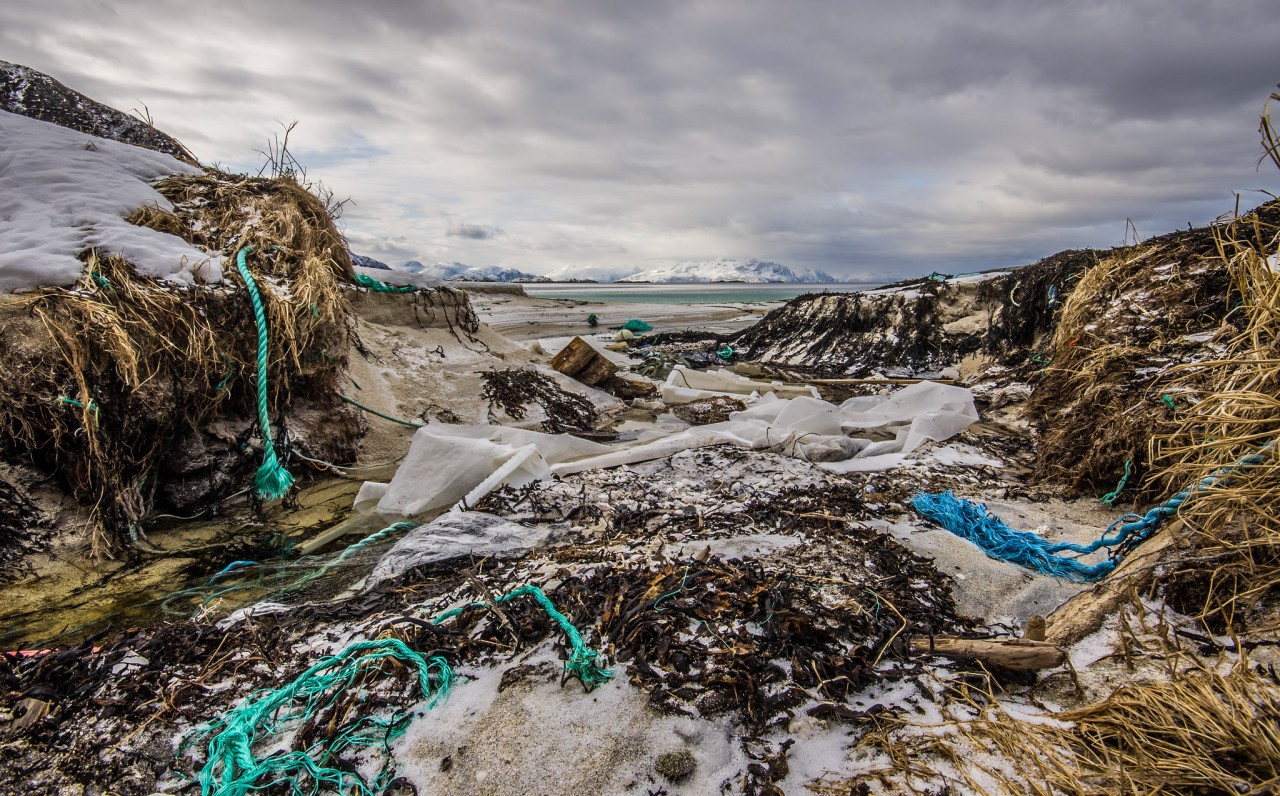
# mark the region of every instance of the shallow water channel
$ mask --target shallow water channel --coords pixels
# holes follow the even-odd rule
[[[349,545],[388,524],[382,517],[353,515],[350,507],[362,480],[330,477],[305,484],[289,507],[275,502],[256,516],[244,497],[226,504],[218,516],[186,520],[166,519],[147,531],[146,551],[122,551],[115,560],[94,561],[85,550],[64,546],[55,548],[35,562],[36,575],[0,587],[0,652],[73,644],[106,630],[136,627],[200,616],[213,619],[267,598],[288,602],[338,592],[364,575],[379,552],[395,541],[391,538],[315,578],[320,569]],[[364,473],[373,479],[391,476],[394,466],[383,472]]]

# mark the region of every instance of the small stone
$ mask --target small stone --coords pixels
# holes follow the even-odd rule
[[[683,780],[693,773],[696,763],[694,756],[687,749],[665,753],[659,756],[655,763],[655,771],[673,783]]]

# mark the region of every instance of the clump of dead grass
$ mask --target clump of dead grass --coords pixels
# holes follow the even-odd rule
[[[1054,723],[1028,723],[997,713],[958,727],[967,744],[939,746],[935,751],[950,752],[954,764],[963,769],[976,759],[961,752],[966,746],[993,750],[1004,765],[977,765],[1009,794],[1080,796],[1119,793],[1136,794],[1273,793],[1280,784],[1280,687],[1258,674],[1244,659],[1225,675],[1207,667],[1195,667],[1164,681],[1123,686],[1101,702],[1053,715]]]
[[[1131,486],[1152,471],[1147,451],[1150,438],[1172,428],[1178,407],[1184,406],[1196,385],[1186,384],[1175,390],[1166,384],[1166,373],[1178,363],[1203,354],[1206,348],[1198,334],[1219,329],[1227,310],[1228,281],[1225,264],[1218,258],[1210,229],[1197,229],[1169,235],[1142,244],[1117,249],[1082,274],[1063,307],[1057,327],[1041,359],[1043,368],[1028,406],[1041,427],[1037,476],[1042,480],[1063,484],[1074,491],[1099,494],[1114,487],[1130,461],[1134,474]],[[1140,490],[1131,490],[1126,497],[1145,497]]]
[[[1240,629],[1247,614],[1280,593],[1280,465],[1275,457],[1280,444],[1280,277],[1272,263],[1280,250],[1280,214],[1279,210],[1222,223],[1215,232],[1221,256],[1230,269],[1234,296],[1238,296],[1231,309],[1232,332],[1225,355],[1209,361],[1185,364],[1175,369],[1172,386],[1197,393],[1198,401],[1183,413],[1175,427],[1153,440],[1153,457],[1163,467],[1156,481],[1165,489],[1204,482],[1208,488],[1199,488],[1180,513],[1198,553],[1196,561],[1170,578],[1184,586],[1196,585],[1192,595],[1199,603],[1178,606],[1226,628]]]
[[[1123,685],[1102,701],[1028,721],[1010,714],[991,691],[952,687],[953,704],[943,706],[944,723],[918,726],[901,717],[887,716],[868,729],[858,746],[878,752],[876,767],[855,778],[811,783],[809,789],[819,794],[856,793],[861,783],[876,781],[889,792],[939,793],[957,785],[973,793],[1048,796],[1102,796],[1106,794],[1273,794],[1280,785],[1280,686],[1243,658],[1225,674],[1200,661],[1164,680]]]
[[[127,534],[135,534],[162,478],[159,465],[175,438],[220,413],[253,419],[257,333],[249,304],[234,265],[234,253],[244,245],[256,247],[249,260],[264,299],[269,325],[269,404],[281,417],[296,396],[332,394],[344,364],[350,318],[340,281],[352,272],[345,242],[321,202],[292,180],[247,178],[210,171],[202,175],[169,177],[156,187],[176,205],[173,213],[154,206],[139,209],[130,220],[183,238],[223,256],[228,283],[185,287],[141,275],[121,257],[87,253],[87,273],[73,289],[49,288],[8,301],[2,319],[12,336],[25,341],[0,355],[8,378],[0,382],[0,440],[56,473],[76,498],[92,507],[96,553],[109,552]]]

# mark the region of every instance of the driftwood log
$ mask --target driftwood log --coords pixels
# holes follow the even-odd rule
[[[1146,588],[1151,582],[1155,567],[1175,545],[1182,523],[1178,522],[1160,530],[1128,556],[1113,572],[1088,590],[1077,594],[1052,613],[1046,620],[1046,642],[1065,646],[1072,645],[1098,630],[1108,616],[1116,611],[1135,589]]]
[[[1059,667],[1066,661],[1066,652],[1060,647],[1051,643],[1021,639],[968,639],[948,637],[912,638],[910,645],[912,653],[923,655],[937,655],[954,659],[975,660],[1012,670],[1035,670]]]
[[[614,376],[618,369],[616,365],[580,337],[574,337],[552,360],[551,365],[555,370],[590,386],[595,386]]]

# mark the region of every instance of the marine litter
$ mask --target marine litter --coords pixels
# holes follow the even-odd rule
[[[244,794],[249,792],[747,794],[1268,792],[1280,776],[1275,469],[1277,208],[1111,251],[1067,252],[1023,268],[976,275],[937,275],[865,293],[801,295],[747,323],[716,328],[631,306],[557,305],[503,291],[424,285],[402,293],[370,285],[323,251],[328,226],[292,226],[294,244],[271,251],[262,215],[229,211],[283,191],[212,174],[167,184],[179,229],[224,230],[215,247],[230,259],[252,229],[264,256],[250,264],[269,279],[270,350],[269,437],[258,426],[257,333],[240,284],[173,285],[106,259],[102,277],[5,299],[58,309],[18,355],[57,367],[36,391],[7,390],[5,464],[0,474],[0,544],[6,571],[0,788],[7,792]],[[178,299],[239,320],[206,328],[188,318],[190,369],[154,333]],[[1046,574],[1124,519],[1137,530],[1078,561],[1111,566],[1097,581]],[[269,448],[299,481],[283,501],[257,497],[253,478]],[[952,493],[968,528],[949,530],[921,516],[915,498]],[[133,412],[148,422],[149,448],[108,424]],[[124,332],[85,360],[86,340],[103,328]],[[151,364],[145,380],[120,365],[129,351]],[[17,454],[38,432],[49,438],[41,454]],[[147,390],[167,379],[177,385],[166,404]],[[1031,567],[1009,563],[1015,549],[1039,556]]]

